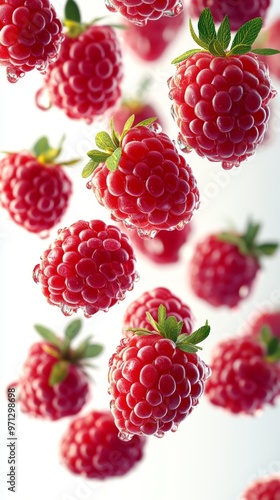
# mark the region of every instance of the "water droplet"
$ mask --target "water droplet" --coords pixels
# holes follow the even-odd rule
[[[125,442],[129,442],[133,438],[133,434],[129,433],[130,432],[120,431],[118,434],[119,439],[120,439]]]
[[[168,11],[167,11],[163,14],[166,15],[170,17],[173,17],[178,15],[182,12],[184,8],[183,4],[181,0],[178,0],[178,1],[175,5],[172,10]]]
[[[159,430],[155,433],[154,432],[154,436],[158,438],[163,438],[165,433],[163,432],[165,431]]]
[[[228,162],[226,161],[222,161],[222,165],[221,163],[223,169],[228,170],[232,169],[234,167],[239,167],[240,163],[239,161]]]
[[[125,293],[121,291],[118,291],[116,295],[116,298],[120,301],[124,300],[125,298]]]
[[[273,98],[277,96],[278,92],[277,93],[276,89],[272,89],[271,92],[271,98]]]
[[[140,237],[143,238],[154,238],[156,235],[158,231],[154,230],[150,230],[143,228],[137,228],[137,232]]]
[[[167,82],[167,86],[169,87],[171,82],[173,78],[172,76],[168,78]]]
[[[148,128],[153,132],[157,134],[161,133],[162,131],[162,127],[156,122],[154,122],[150,124]]]
[[[180,221],[176,226],[174,229],[181,230],[183,230],[187,223],[186,221]]]
[[[170,100],[173,100],[174,98],[174,90],[173,89],[169,91],[168,96]]]
[[[132,19],[131,22],[137,26],[142,27],[147,25],[147,19],[144,18],[143,20],[140,20],[136,18],[134,19]]]
[[[210,367],[208,365],[204,364],[204,372],[203,379],[204,381],[208,379],[209,378],[210,378],[212,371]]]
[[[198,405],[199,400],[196,398],[192,398],[192,405],[193,407]]]
[[[110,410],[113,412],[115,408],[115,403],[112,399],[109,404]],[[108,390],[108,394],[110,394],[109,388]]]
[[[47,89],[43,87],[44,88],[39,89],[35,94],[35,103],[38,108],[44,111],[45,111],[49,110],[52,106],[52,103],[49,96]]]
[[[48,65],[48,62],[47,61],[39,60],[36,62],[35,68],[41,73],[46,72],[46,69]]]
[[[177,143],[180,149],[183,153],[189,153],[193,150],[192,149],[188,144],[186,144],[182,138],[181,134],[179,132],[177,139]]]
[[[74,313],[74,309],[72,307],[67,305],[68,304],[62,303],[60,306],[62,313],[66,316],[70,316]]]
[[[177,117],[174,105],[172,105],[170,109],[170,112],[172,117],[175,122],[176,122],[177,118]]]
[[[47,239],[50,235],[50,231],[46,230],[44,230],[39,233],[39,237],[42,239]]]
[[[140,280],[140,275],[136,272],[135,271],[134,277],[134,281],[137,282]]]
[[[40,267],[40,265],[38,264],[34,267],[32,275],[33,279],[36,284],[39,283],[40,279],[41,272]]]
[[[6,68],[6,74],[7,78],[10,83],[15,83],[20,79],[18,78],[22,78],[25,74],[21,69],[11,66]]]
[[[117,12],[117,10],[112,4],[110,0],[105,0],[105,4],[107,8],[110,12]]]
[[[88,189],[92,189],[92,180],[89,180],[86,184],[86,188]]]
[[[173,433],[177,431],[179,426],[177,423],[174,422],[172,423],[171,432],[173,432]]]

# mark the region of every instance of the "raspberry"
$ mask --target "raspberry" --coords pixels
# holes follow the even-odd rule
[[[139,278],[134,269],[135,263],[135,257],[128,236],[123,233],[115,226],[106,224],[100,220],[92,220],[88,222],[80,220],[67,227],[58,231],[57,237],[42,255],[40,264],[36,265],[33,272],[34,282],[40,283],[42,292],[49,304],[59,306],[64,315],[69,315],[81,308],[87,318],[99,311],[106,311],[120,300],[124,299],[127,290],[133,290],[134,282]]]
[[[109,393],[111,397],[110,407],[121,439],[130,440],[133,435],[154,435],[161,438],[168,430],[176,431],[180,422],[188,416],[198,404],[203,393],[205,380],[210,376],[210,370],[196,353],[197,349],[195,344],[202,341],[209,333],[211,327],[207,325],[190,335],[180,335],[181,325],[174,316],[166,316],[166,308],[161,304],[158,310],[158,323],[149,315],[154,331],[138,328],[133,330],[136,334],[129,338],[123,338],[109,362]]]
[[[241,25],[256,17],[261,17],[264,21],[268,10],[270,6],[270,0],[247,0],[246,3],[241,1],[235,2],[231,0],[216,0],[212,1],[206,0],[190,0],[189,9],[189,15],[194,18],[198,18],[204,8],[211,7],[211,11],[215,23],[221,23],[226,15],[228,16],[231,27],[233,31],[237,31]]]
[[[92,174],[91,181],[91,187],[99,203],[109,210],[112,218],[117,221],[121,221],[129,227],[136,227],[140,236],[153,236],[160,230],[182,229],[191,219],[194,211],[199,205],[199,194],[196,181],[190,168],[183,157],[179,154],[170,138],[160,130],[158,125],[148,129],[149,120],[140,123],[132,128],[134,118],[133,114],[125,125],[121,135],[117,135],[116,131],[112,127],[112,139],[107,132],[101,132],[97,134],[95,140],[98,147],[103,147],[105,152],[97,150],[88,151],[88,155],[91,159],[84,169],[82,175],[86,177]]]
[[[0,161],[0,203],[8,212],[13,221],[28,231],[34,233],[46,236],[46,232],[60,222],[68,207],[70,198],[72,194],[72,183],[68,177],[63,171],[62,166],[72,162],[59,162],[55,161],[60,152],[61,146],[57,149],[50,147],[46,138],[44,137],[37,142],[31,152],[21,152],[8,154],[5,158]]]
[[[278,16],[263,29],[260,38],[259,42],[254,46],[258,48],[263,48],[264,43],[269,46],[277,48],[279,51],[280,47],[279,35],[280,23],[280,17]],[[267,55],[259,55],[259,57],[262,61],[266,63],[269,69],[271,76],[279,81],[280,77],[280,62],[279,57],[270,57]]]
[[[105,4],[109,11],[113,12],[117,12],[120,14],[130,22],[142,27],[145,26],[148,21],[153,20],[157,20],[164,16],[175,16],[181,13],[183,9],[183,5],[181,0],[165,0],[164,2],[161,0],[151,0],[147,1],[143,0],[105,0]]]
[[[211,403],[228,411],[234,414],[240,414],[255,415],[268,404],[274,404],[275,399],[279,394],[280,387],[279,366],[279,360],[276,364],[266,358],[267,354],[265,347],[255,340],[248,336],[229,339],[222,341],[215,346],[210,362],[211,370],[211,379],[206,383],[205,394]]]
[[[81,325],[80,320],[75,320],[65,329],[65,340],[56,337],[54,333],[40,325],[35,325],[37,332],[43,336],[46,341],[34,343],[30,348],[28,355],[23,367],[17,386],[19,405],[21,411],[31,416],[51,420],[55,420],[77,414],[89,400],[90,390],[89,378],[84,370],[83,361],[88,361],[89,357],[97,356],[103,350],[99,344],[90,344],[89,339],[77,349],[70,349],[70,342],[79,332]]]
[[[243,493],[240,500],[280,500],[280,476],[270,476],[258,479],[249,486]]]
[[[221,162],[223,169],[229,169],[239,166],[241,162],[253,155],[258,145],[263,141],[268,125],[269,115],[269,101],[277,94],[272,86],[267,65],[257,58],[258,49],[252,49],[248,42],[248,49],[246,54],[240,46],[244,32],[254,31],[254,41],[262,26],[262,22],[259,17],[249,22],[249,26],[243,25],[236,34],[229,51],[227,47],[230,39],[230,29],[225,18],[222,29],[217,34],[210,10],[206,8],[201,14],[199,26],[201,26],[199,42],[206,50],[193,49],[173,60],[176,65],[175,75],[168,80],[169,96],[172,101],[171,113],[179,129],[178,142],[183,151],[187,152],[193,149],[199,156],[207,158],[210,162]],[[278,50],[262,49],[267,53],[278,53]],[[208,26],[208,31],[204,32],[203,25]],[[225,37],[220,36],[221,31],[226,33]],[[217,44],[213,49],[213,38]]]
[[[248,333],[254,337],[259,337],[263,328],[268,328],[274,336],[280,339],[280,310],[276,310],[271,312],[267,311],[268,312],[261,312],[253,321],[250,325],[250,328]]]
[[[146,442],[145,437],[134,436],[130,442],[125,442],[119,439],[118,434],[118,430],[115,425],[113,418],[109,410],[94,410],[85,415],[77,417],[71,422],[63,436],[60,445],[61,463],[72,473],[79,474],[88,478],[102,480],[115,477],[123,476],[131,470],[142,460],[144,447]]]
[[[69,29],[66,33],[59,57],[56,62],[49,67],[45,75],[43,87],[36,92],[36,103],[39,108],[45,110],[53,105],[61,109],[70,119],[84,120],[89,124],[98,117],[102,116],[116,104],[121,94],[120,86],[123,78],[123,68],[120,44],[114,29],[109,26],[88,25],[80,23],[80,17],[66,22]],[[41,102],[43,94],[48,94],[49,106]],[[71,22],[75,23],[71,30]]]
[[[194,321],[194,316],[189,306],[185,304],[167,288],[158,287],[150,291],[145,292],[137,299],[130,304],[125,311],[123,318],[123,335],[126,337],[131,337],[133,333],[128,328],[144,328],[149,329],[150,324],[146,314],[147,309],[154,318],[156,315],[160,304],[164,304],[168,316],[174,316],[179,321],[183,321],[181,333],[189,335],[193,331]]]
[[[271,255],[277,250],[277,244],[272,243],[257,245],[255,239],[260,228],[258,224],[249,223],[246,231],[243,235],[232,232],[224,232],[207,235],[195,247],[189,266],[189,274],[190,284],[194,293],[200,298],[215,307],[224,306],[232,308],[238,305],[241,300],[246,298],[250,293],[255,281],[257,274],[261,267],[261,257],[267,255]]]
[[[27,72],[36,69],[43,73],[51,62],[52,64],[58,56],[61,44],[64,38],[62,25],[53,6],[50,4],[49,0],[16,0],[0,0],[0,65],[6,67],[7,78],[9,82],[14,83]]]

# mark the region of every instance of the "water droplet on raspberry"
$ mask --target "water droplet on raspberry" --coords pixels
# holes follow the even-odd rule
[[[234,167],[239,167],[240,163],[239,161],[230,162],[224,161],[223,160],[222,164],[221,164],[223,169],[228,170],[232,169]]]
[[[157,232],[156,230],[151,230],[140,228],[138,228],[137,231],[138,235],[142,238],[154,238],[156,236]]]
[[[48,61],[44,61],[40,60],[41,61],[37,61],[35,67],[41,74],[45,74],[46,72],[46,70],[48,65]]]
[[[70,316],[74,313],[74,309],[71,307],[65,304],[61,304],[60,308],[61,308],[62,313],[66,316]]]
[[[135,273],[134,281],[137,282],[140,280],[140,275],[137,273]]]
[[[206,379],[210,378],[212,372],[211,368],[207,365],[205,363],[204,370],[203,380],[208,380]]]
[[[17,68],[13,67],[7,67],[6,70],[6,74],[7,78],[10,83],[16,83],[19,79],[23,77],[25,73],[21,70]]]
[[[192,148],[183,141],[181,134],[178,134],[177,141],[177,143],[180,149],[183,153],[190,153],[192,150]]]
[[[40,266],[38,263],[34,268],[33,271],[32,275],[33,279],[36,284],[39,283],[41,273]]]
[[[172,17],[176,16],[182,12],[184,7],[183,6],[183,2],[182,4],[181,0],[178,0],[178,1],[173,8],[169,11],[165,11],[164,14],[165,15],[171,17]]]
[[[118,434],[119,439],[120,439],[125,442],[130,442],[133,437],[133,435],[129,433],[124,431],[120,431]]]
[[[126,295],[122,292],[120,291],[116,294],[116,298],[120,301],[124,300]]]
[[[173,100],[174,98],[174,93],[173,89],[169,91],[168,96],[170,100]]]
[[[46,230],[43,231],[42,230],[39,234],[38,232],[38,236],[42,239],[47,239],[50,235],[50,231]]]
[[[155,433],[154,434],[155,437],[160,438],[164,437],[164,431],[160,430],[159,430]]]
[[[48,92],[46,88],[40,88],[35,94],[35,103],[38,108],[44,111],[46,111],[50,109],[52,105]]]
[[[170,109],[170,112],[172,117],[174,121],[176,121],[176,117],[177,118],[174,106],[172,105]]]
[[[105,4],[107,8],[110,12],[116,12],[117,10],[112,4],[110,0],[105,0]]]
[[[175,229],[180,230],[184,229],[184,228],[186,225],[187,224],[186,221],[181,221],[176,225]]]
[[[179,426],[174,422],[172,423],[171,432],[173,432],[173,433],[177,431]]]
[[[150,124],[148,128],[153,132],[157,134],[162,132],[162,128],[158,123],[154,122],[155,123]]]
[[[92,182],[90,179],[86,184],[86,188],[88,189],[92,189]]]

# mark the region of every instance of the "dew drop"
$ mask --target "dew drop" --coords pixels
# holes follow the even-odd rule
[[[50,231],[46,230],[43,230],[45,231],[41,231],[39,234],[39,237],[42,239],[47,239],[50,235]]]
[[[177,431],[179,426],[178,425],[178,424],[174,422],[172,423],[171,432],[173,432],[173,433]]]
[[[221,164],[223,169],[228,170],[232,169],[234,167],[238,167],[240,166],[240,162],[239,161],[231,162],[223,161]]]
[[[178,0],[178,1],[173,8],[174,9],[168,10],[170,11],[165,11],[164,15],[168,16],[169,17],[174,17],[178,15],[182,12],[184,8],[183,4],[181,0]]]
[[[169,91],[168,96],[170,100],[173,100],[174,98],[174,93],[173,89]]]
[[[66,304],[62,303],[60,306],[62,313],[66,316],[70,316],[74,313],[74,309]]]
[[[119,439],[120,439],[125,442],[130,442],[133,437],[134,436],[130,433],[124,431],[120,431],[118,434]]]
[[[46,71],[47,65],[48,67],[48,63],[47,61],[39,60],[36,63],[35,68],[41,73],[45,73]]]
[[[136,271],[134,275],[134,280],[135,282],[139,282],[140,278],[140,276]]]
[[[40,265],[38,264],[34,267],[32,275],[33,279],[36,284],[39,283],[40,279],[41,272],[40,267]]]
[[[35,103],[37,107],[41,110],[45,111],[49,110],[52,106],[52,104],[46,88],[40,88],[35,94]]]
[[[115,404],[113,400],[111,400],[109,404],[110,410],[113,412],[115,408]],[[108,394],[110,394],[110,390],[108,388]]]
[[[150,124],[148,128],[153,132],[157,134],[161,133],[162,131],[162,127],[156,122],[154,122]]]
[[[178,134],[177,141],[177,143],[180,149],[183,153],[190,153],[192,150],[192,148],[187,144],[183,141],[181,134]]]
[[[205,363],[204,368],[204,372],[203,379],[204,381],[208,379],[209,378],[210,378],[212,372],[211,368],[207,365]]]
[[[6,68],[6,74],[7,78],[10,83],[15,83],[26,74],[24,72],[18,68],[12,67],[12,66]]]
[[[147,19],[143,18],[145,19],[140,20],[136,18],[137,19],[132,19],[131,22],[137,26],[142,27],[147,25]]]
[[[174,229],[181,230],[183,230],[187,223],[186,221],[180,221],[175,227]]]
[[[146,238],[154,238],[156,235],[158,231],[154,230],[150,230],[142,228],[137,228],[137,232],[140,237],[145,239]]]
[[[124,300],[125,298],[125,293],[124,293],[121,291],[120,291],[116,294],[116,298],[120,301]]]
[[[154,432],[154,436],[158,438],[163,438],[164,436],[164,431],[160,430],[158,430],[155,434]]]
[[[172,105],[170,109],[170,112],[172,117],[175,122],[176,122],[177,118],[176,112],[175,111],[175,107]]]
[[[86,184],[86,188],[88,189],[92,189],[92,182],[90,179]]]
[[[110,12],[117,12],[117,10],[113,5],[110,0],[105,0],[105,4],[107,8]]]

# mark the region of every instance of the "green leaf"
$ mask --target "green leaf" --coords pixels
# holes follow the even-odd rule
[[[75,350],[73,354],[73,356],[71,356],[71,360],[75,362],[76,361],[83,357],[83,353],[87,347],[90,343],[92,338],[92,336],[90,335],[83,340]]]
[[[262,17],[257,17],[250,20],[240,27],[236,33],[232,43],[230,52],[236,54],[240,54],[245,52],[232,52],[233,48],[237,46],[243,45],[251,47],[258,35],[262,27]]]
[[[198,26],[199,38],[200,40],[208,45],[214,38],[215,40],[217,36],[216,32],[215,25],[211,11],[209,8],[205,8],[201,13],[201,14],[198,21]]]
[[[187,344],[179,343],[181,344],[176,344],[178,348],[184,352],[191,353],[195,353],[201,348],[185,343]]]
[[[88,152],[87,153],[87,154],[94,162],[99,164],[100,163],[106,162],[106,161],[111,155],[110,153],[106,153],[102,151],[98,150],[92,150]]]
[[[162,305],[164,304],[160,304],[159,308],[158,309],[158,321],[161,325],[162,324],[165,322],[166,318],[166,308]],[[147,315],[149,314],[148,312]]]
[[[60,348],[62,344],[62,342],[53,331],[39,324],[35,324],[34,326],[35,330],[39,333],[40,336],[49,342],[53,344],[57,347]]]
[[[60,165],[67,166],[71,166],[75,164],[76,164],[82,160],[79,158],[71,160],[60,162],[59,163]]]
[[[119,146],[113,153],[111,156],[109,156],[105,162],[106,165],[109,170],[113,172],[114,171],[117,169],[119,163],[120,157],[121,159],[122,150]]]
[[[168,316],[164,323],[164,326],[165,338],[171,339],[172,341],[176,342],[178,335],[180,332],[180,325],[177,320],[175,316]],[[182,329],[182,324],[181,327]]]
[[[261,329],[260,333],[260,337],[262,342],[267,345],[271,339],[273,337],[272,332],[269,326],[268,325],[264,325]]]
[[[223,20],[218,29],[217,34],[217,39],[220,43],[223,49],[226,50],[230,42],[231,36],[230,25],[229,20],[227,15],[226,15]]]
[[[59,361],[53,365],[50,375],[49,380],[49,385],[53,387],[55,385],[63,381],[67,377],[69,365],[69,362],[65,360],[61,360]]]
[[[135,127],[144,126],[148,126],[152,123],[158,119],[158,117],[150,117],[152,118],[148,118],[141,121],[135,125]]]
[[[226,54],[220,42],[216,39],[213,39],[209,44],[209,51],[210,51],[212,55],[221,56],[226,56]]]
[[[206,43],[197,36],[194,30],[191,19],[189,19],[189,29],[192,37],[197,44],[201,47],[208,51],[208,43]]]
[[[65,7],[65,10],[64,15],[66,19],[74,21],[78,23],[82,22],[81,21],[81,18],[79,9],[75,1],[73,0],[67,0]]]
[[[245,236],[244,234],[244,239],[247,245],[250,246],[252,245],[261,227],[261,225],[259,224],[255,224],[251,221],[249,221],[246,231]]]
[[[45,136],[43,136],[35,143],[32,149],[32,151],[36,157],[44,153],[50,149],[50,145],[47,137]]]
[[[248,53],[251,49],[251,45],[243,44],[239,44],[231,48],[231,49],[227,54],[227,56],[235,55],[239,55]]]
[[[251,49],[251,53],[252,52],[256,54],[263,55],[272,55],[279,54],[280,52],[280,51],[275,49],[269,48],[257,48],[255,49]]]
[[[82,177],[85,178],[90,177],[88,176],[92,175],[93,171],[98,167],[99,163],[95,162],[92,160],[90,160],[85,166],[82,171]]]
[[[66,338],[70,341],[75,338],[80,331],[81,329],[82,323],[80,319],[75,319],[77,320],[74,320],[67,326],[65,330],[65,334]]]
[[[103,346],[99,344],[88,344],[85,348],[81,357],[81,359],[88,358],[90,358],[98,356],[103,350]]]
[[[124,125],[123,130],[120,137],[120,142],[126,134],[131,128],[133,124],[135,119],[135,115],[133,113],[127,120]]]
[[[278,243],[266,243],[255,246],[256,250],[259,255],[264,255],[269,256],[274,254],[278,248]]]
[[[279,344],[280,346],[279,339],[276,337],[272,337],[267,346],[267,355],[269,356],[273,356],[279,349]]]
[[[147,311],[146,314],[147,318],[151,325],[154,329],[154,330],[159,331],[160,331],[161,327],[160,325],[161,323],[160,321],[158,322],[153,318],[151,314]],[[165,319],[164,320],[165,322]]]
[[[113,116],[110,121],[110,127],[112,140],[116,147],[118,148],[120,144],[120,136],[119,132],[116,131],[114,127],[114,121]]]
[[[107,151],[113,152],[116,148],[116,146],[113,142],[110,136],[107,132],[100,132],[96,135],[95,140],[96,146],[102,150]]]
[[[206,321],[206,324],[203,326],[199,328],[194,332],[191,334],[187,336],[185,336],[186,338],[185,342],[192,343],[190,344],[195,345],[202,342],[203,341],[207,338],[210,332],[210,327]]]
[[[193,49],[189,50],[184,53],[171,61],[171,64],[179,64],[179,63],[184,61],[193,55],[200,52],[205,52],[200,49]]]

